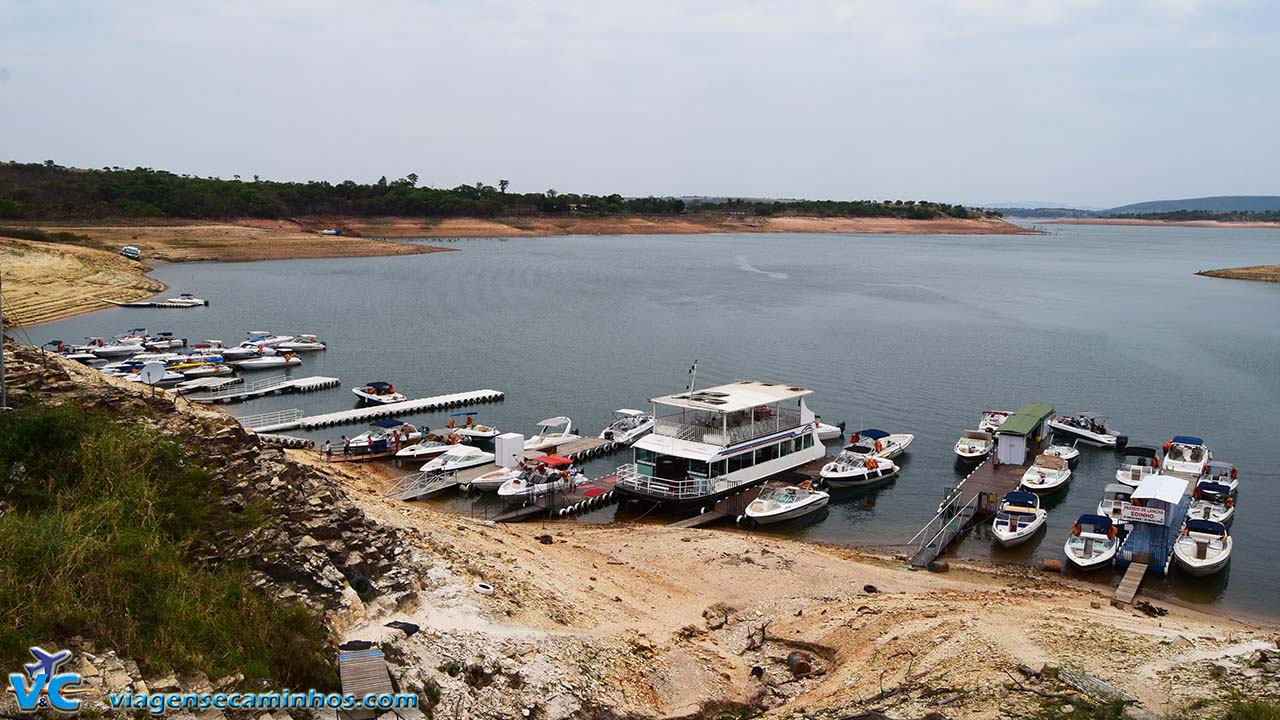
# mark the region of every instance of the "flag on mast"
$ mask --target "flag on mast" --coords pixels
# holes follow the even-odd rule
[[[690,379],[686,389],[688,392],[692,392],[694,388],[694,384],[696,380],[696,373],[699,360],[695,359],[688,372]]]

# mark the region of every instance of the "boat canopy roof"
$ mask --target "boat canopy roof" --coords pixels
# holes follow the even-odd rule
[[[1211,460],[1205,465],[1212,470],[1218,470],[1229,471],[1235,468],[1234,464],[1226,461],[1215,460]]]
[[[643,411],[627,408],[617,409],[614,414],[618,415],[635,417],[636,416],[641,416],[647,414]]]
[[[376,389],[381,390],[390,388],[391,384],[387,382],[381,381],[373,381],[373,382],[364,383],[363,387],[367,387]]]
[[[1195,436],[1185,436],[1179,435],[1173,437],[1172,442],[1175,443],[1187,445],[1199,445],[1203,446],[1205,444],[1203,439]]]
[[[1206,499],[1217,499],[1217,497],[1224,497],[1229,496],[1230,492],[1229,486],[1209,481],[1203,481],[1196,487],[1204,496],[1211,495],[1216,497]]]
[[[1149,476],[1142,480],[1131,496],[1135,499],[1151,499],[1173,504],[1180,502],[1186,491],[1187,481],[1173,476],[1156,474]]]
[[[545,455],[533,459],[533,462],[541,463],[554,467],[563,467],[572,465],[572,460],[563,456],[553,455]]]
[[[1187,532],[1192,532],[1216,535],[1222,536],[1227,534],[1226,528],[1222,523],[1210,520],[1202,519],[1189,519],[1186,523]]]
[[[1120,483],[1108,483],[1104,489],[1104,495],[1121,495],[1128,497],[1132,495],[1134,488]]]
[[[539,426],[558,426],[571,424],[570,418],[563,416],[558,416],[545,419],[536,424]]]
[[[473,416],[478,414],[477,411],[462,411],[460,412],[451,413],[448,417],[469,416]]]
[[[962,433],[962,438],[969,439],[973,439],[991,441],[992,437],[991,433],[985,431],[975,430],[964,430]]]
[[[1146,446],[1134,445],[1128,445],[1123,451],[1123,455],[1128,456],[1154,458],[1158,455],[1155,448]]]
[[[1008,493],[1004,497],[1004,502],[1010,504],[1021,505],[1031,507],[1038,507],[1038,497],[1033,493],[1018,491],[1013,491]]]
[[[729,413],[803,397],[813,392],[805,388],[776,383],[761,382],[748,380],[739,380],[732,383],[684,393],[651,398],[653,403],[695,410]]]
[[[1016,412],[1005,420],[995,432],[999,434],[1025,436],[1030,434],[1046,419],[1053,415],[1053,407],[1045,403],[1030,403],[1023,406]]]
[[[1080,516],[1077,522],[1083,527],[1088,526],[1104,531],[1110,529],[1113,523],[1108,517],[1092,514],[1085,514]]]
[[[860,430],[854,433],[860,437],[875,440],[883,439],[889,436],[889,433],[878,429],[871,428],[869,429]]]
[[[407,424],[405,421],[396,419],[381,419],[370,424],[373,426],[390,429],[403,426]]]

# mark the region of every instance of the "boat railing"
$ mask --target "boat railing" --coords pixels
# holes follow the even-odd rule
[[[668,479],[641,474],[635,464],[628,464],[617,468],[615,485],[646,495],[667,499],[676,500],[697,498],[712,494],[714,487],[714,481],[710,479],[693,478],[677,479]]]
[[[799,411],[775,410],[769,416],[755,419],[753,413],[744,413],[744,417],[736,422],[730,422],[726,428],[719,417],[711,417],[706,423],[691,423],[680,420],[678,414],[655,419],[654,433],[662,436],[725,447],[800,426],[801,420]]]
[[[247,394],[268,389],[286,384],[289,380],[289,376],[281,374],[273,376],[247,384],[239,384],[232,388],[225,388],[213,391],[207,394],[203,399],[210,399],[228,397]]]

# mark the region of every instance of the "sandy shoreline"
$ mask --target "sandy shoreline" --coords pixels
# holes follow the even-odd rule
[[[0,238],[0,270],[3,274],[4,290],[4,327],[8,330],[18,326],[37,324],[110,307],[103,299],[119,302],[130,302],[148,298],[166,289],[164,284],[145,275],[150,270],[146,266],[116,254],[82,246]]]
[[[1260,265],[1241,267],[1198,271],[1198,275],[1210,277],[1267,282],[1280,282],[1280,265]]]
[[[1280,222],[1245,221],[1237,222],[1229,222],[1210,220],[1180,221],[1173,221],[1137,218],[1062,218],[1037,221],[1046,224],[1114,225],[1121,226],[1154,226],[1177,227],[1272,229],[1280,228]]]

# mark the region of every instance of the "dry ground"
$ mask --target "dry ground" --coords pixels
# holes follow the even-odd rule
[[[146,266],[113,253],[81,246],[0,238],[0,271],[3,275],[4,326],[7,330],[17,325],[30,325],[109,307],[100,297],[123,303],[140,300],[164,290],[164,284],[145,276]]]
[[[1212,277],[1270,282],[1280,282],[1280,265],[1260,265],[1244,267],[1201,271],[1196,274]]]

